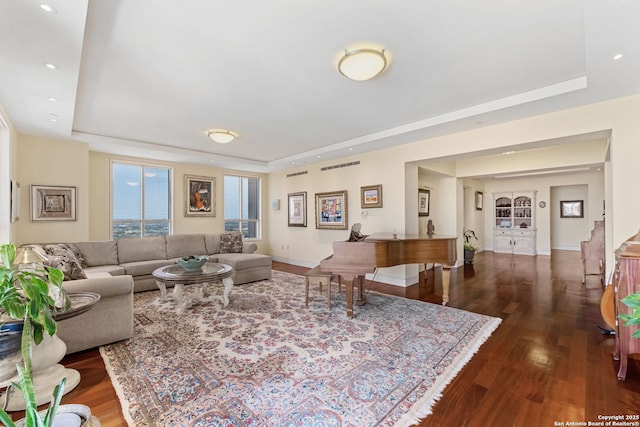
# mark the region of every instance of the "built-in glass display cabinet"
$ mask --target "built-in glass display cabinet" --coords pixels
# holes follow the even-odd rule
[[[535,192],[494,193],[494,252],[503,253],[511,253],[531,255],[536,255],[536,250],[535,245],[536,241],[535,218]]]

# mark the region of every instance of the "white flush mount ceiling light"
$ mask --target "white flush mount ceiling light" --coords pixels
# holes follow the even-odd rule
[[[215,129],[208,131],[209,138],[218,143],[224,144],[232,142],[238,135],[234,132],[228,130],[220,129]]]
[[[370,48],[362,48],[349,51],[345,50],[344,54],[338,63],[338,69],[340,73],[351,80],[360,81],[365,81],[371,79],[381,73],[387,66],[387,60],[384,49],[379,50]]]

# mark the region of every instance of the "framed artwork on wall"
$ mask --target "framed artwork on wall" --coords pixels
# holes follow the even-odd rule
[[[484,204],[483,196],[483,192],[476,191],[475,194],[475,204],[476,210],[481,211],[483,208],[483,202]]]
[[[346,230],[348,228],[347,213],[347,190],[333,192],[315,193],[316,229],[342,229]]]
[[[365,186],[361,187],[361,208],[382,208],[383,204],[382,195],[382,185],[373,185],[369,186]]]
[[[31,185],[31,221],[76,221],[76,187]]]
[[[20,212],[20,183],[15,180],[11,180],[10,185],[11,185],[10,192],[10,222],[14,223],[19,220]]]
[[[288,226],[293,227],[307,227],[307,209],[306,192],[297,192],[295,193],[288,193]]]
[[[184,178],[185,217],[216,217],[216,178],[212,177],[185,175]]]
[[[561,201],[560,204],[561,204],[560,209],[561,218],[583,218],[584,213],[583,212],[583,200],[575,200],[571,201]]]
[[[429,216],[430,198],[430,190],[426,189],[418,189],[418,216]]]

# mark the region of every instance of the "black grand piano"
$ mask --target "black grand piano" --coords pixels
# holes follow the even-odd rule
[[[378,268],[407,264],[426,264],[430,263],[443,265],[443,305],[446,305],[449,299],[450,267],[456,263],[456,237],[439,236],[397,235],[393,233],[376,233],[367,237],[362,241],[341,241],[333,242],[333,254],[320,262],[320,270],[340,275],[346,284],[346,296],[347,314],[349,318],[353,317],[353,292],[354,286],[358,291],[358,299],[362,299],[364,276],[369,273],[373,273]]]

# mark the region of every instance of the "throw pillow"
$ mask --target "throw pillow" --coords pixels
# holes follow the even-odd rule
[[[242,235],[239,231],[234,231],[236,232],[221,233],[220,238],[220,253],[242,253],[243,248]]]
[[[79,249],[75,245],[71,243],[68,243],[64,245],[66,246],[71,250],[83,269],[87,267],[87,263]]]
[[[64,275],[64,280],[74,280],[87,278],[83,270],[80,262],[76,257],[71,249],[66,244],[57,244],[53,245],[46,245],[44,248],[49,256],[48,263],[49,266],[59,269]]]

